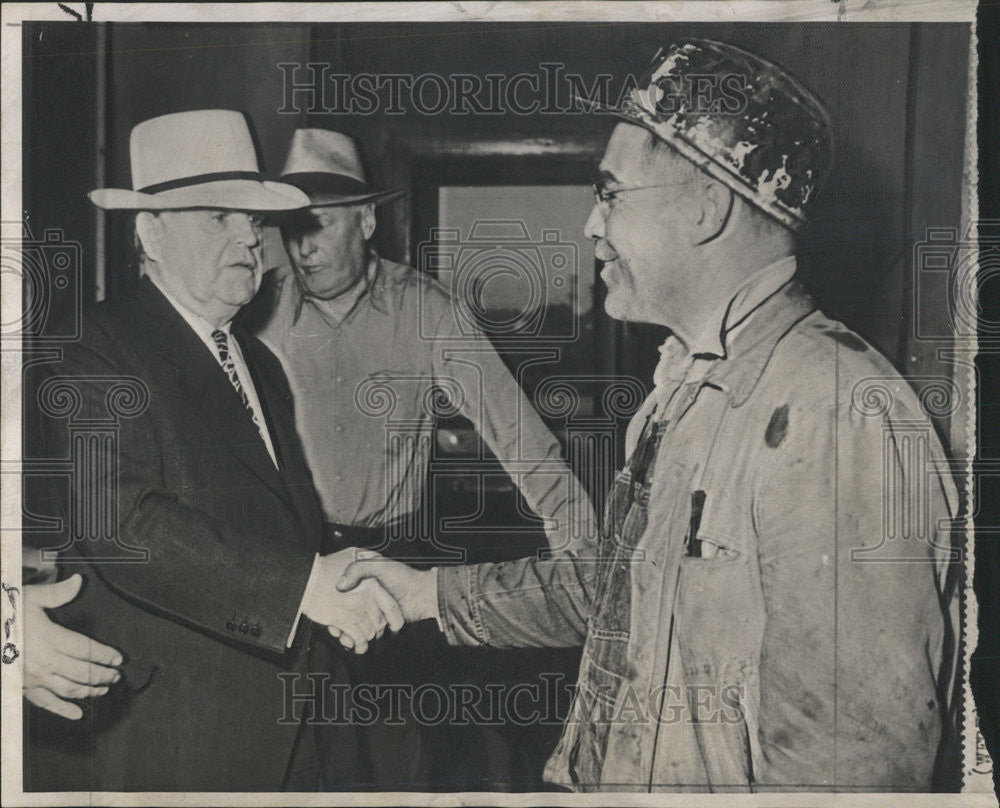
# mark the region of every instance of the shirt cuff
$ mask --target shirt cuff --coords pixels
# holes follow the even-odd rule
[[[437,604],[437,609],[434,616],[439,630],[444,634],[445,630],[442,614],[441,589],[440,580],[440,567],[434,567],[435,577],[435,600]]]
[[[308,601],[317,576],[318,565],[320,557],[318,553],[314,557],[313,563],[307,583],[288,637],[286,643],[286,647],[290,647],[293,643],[305,605]]]
[[[478,604],[474,592],[478,592],[478,567],[474,565],[437,567],[437,580],[438,622],[449,644],[459,646],[475,646],[488,644],[488,636],[483,626]]]

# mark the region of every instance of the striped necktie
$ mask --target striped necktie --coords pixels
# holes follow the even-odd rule
[[[229,350],[227,333],[218,329],[212,332],[212,337],[217,347],[221,365],[233,387],[239,396],[244,406],[250,415],[266,447],[267,441],[264,432],[264,426],[258,414],[255,410],[238,376],[236,368]]]

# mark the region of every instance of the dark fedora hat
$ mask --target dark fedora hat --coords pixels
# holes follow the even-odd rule
[[[359,151],[354,139],[344,134],[327,130],[310,128],[295,130],[281,178],[283,182],[293,185],[307,194],[313,206],[358,204],[364,203],[383,204],[399,198],[407,193],[404,189],[380,190],[372,189],[367,182]]]

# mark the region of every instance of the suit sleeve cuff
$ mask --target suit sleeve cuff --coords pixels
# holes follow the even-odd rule
[[[314,556],[313,563],[307,583],[288,637],[286,641],[286,648],[291,647],[294,641],[303,612],[305,605],[309,600],[317,575],[318,563],[320,557],[318,553]]]

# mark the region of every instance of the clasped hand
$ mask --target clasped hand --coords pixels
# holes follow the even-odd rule
[[[405,623],[404,615],[396,599],[376,580],[366,580],[349,591],[340,591],[336,585],[348,566],[364,552],[353,547],[319,558],[302,612],[313,621],[327,627],[331,635],[337,638],[345,648],[360,654],[366,652],[371,641],[382,636],[387,628],[396,633]]]
[[[333,636],[338,637],[343,646],[363,654],[372,639],[381,636],[387,627],[395,633],[404,624],[437,616],[437,574],[435,569],[422,571],[384,557],[373,551],[349,548],[320,559],[319,582],[312,588],[305,614],[316,622],[326,625]]]
[[[437,599],[437,569],[419,570],[397,561],[388,559],[373,551],[361,550],[356,552],[354,559],[344,571],[343,575],[336,584],[338,590],[347,593],[355,591],[376,582],[396,600],[407,623],[436,617],[438,612]]]

